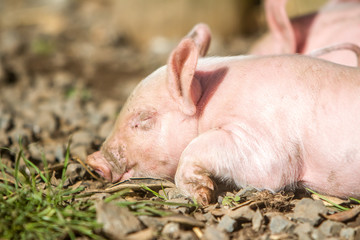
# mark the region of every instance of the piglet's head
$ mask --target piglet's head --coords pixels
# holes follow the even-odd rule
[[[160,68],[143,80],[139,84],[132,93],[123,107],[118,117],[115,125],[111,133],[103,144],[100,150],[88,156],[87,163],[107,180],[113,182],[125,180],[131,177],[156,177],[173,179],[175,174],[180,156],[182,152],[191,140],[197,136],[197,119],[196,115],[197,109],[196,105],[201,95],[202,90],[199,82],[194,76],[198,58],[206,54],[210,40],[210,32],[207,26],[203,24],[199,24],[183,39],[170,55],[167,65]]]

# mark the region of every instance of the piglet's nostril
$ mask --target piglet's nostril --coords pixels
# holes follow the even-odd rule
[[[106,160],[100,151],[98,151],[88,156],[86,161],[88,165],[96,171],[100,176],[104,178],[108,181],[111,181],[112,179],[111,167]]]
[[[101,176],[101,177],[105,177],[105,175],[102,170],[101,172],[101,169],[95,169],[95,172]]]

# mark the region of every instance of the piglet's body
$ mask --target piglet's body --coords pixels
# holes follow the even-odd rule
[[[100,151],[88,156],[88,163],[109,181],[116,181],[137,176],[148,176],[175,179],[177,186],[187,195],[194,196],[200,203],[207,204],[211,199],[214,184],[211,178],[216,177],[232,181],[238,186],[252,185],[257,188],[275,191],[300,182],[317,191],[341,197],[360,197],[360,69],[344,66],[311,57],[298,55],[218,57],[200,58],[203,54],[201,46],[205,46],[204,38],[195,35],[183,39],[170,56],[167,65],[159,69],[142,81],[131,95],[122,110],[112,132],[103,145]]]
[[[265,6],[266,18],[270,31],[252,48],[251,53],[260,55],[271,54],[276,54],[297,53],[308,54],[315,50],[334,45],[345,43],[350,43],[360,45],[360,0],[331,0],[324,6],[318,12],[294,18],[290,20],[286,12],[285,6],[288,0],[265,0]],[[345,65],[352,66],[356,66],[356,57],[352,51],[334,51],[321,57],[327,60]]]

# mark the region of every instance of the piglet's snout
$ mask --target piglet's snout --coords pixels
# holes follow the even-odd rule
[[[86,161],[97,173],[108,181],[111,182],[112,180],[112,175],[110,167],[109,167],[107,162],[103,155],[102,155],[100,151],[98,151],[88,156]]]

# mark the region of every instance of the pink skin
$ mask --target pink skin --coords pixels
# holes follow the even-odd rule
[[[281,190],[287,185],[295,185],[300,182],[316,191],[340,197],[360,197],[360,69],[336,64],[309,56],[295,55],[220,57],[198,58],[205,54],[200,49],[208,43],[199,41],[192,35],[188,35],[179,44],[170,55],[167,65],[160,68],[142,81],[130,96],[119,116],[112,132],[103,145],[100,151],[88,156],[88,163],[109,181],[118,181],[134,176],[147,176],[174,179],[177,186],[187,195],[195,197],[198,202],[205,205],[211,201],[214,188],[213,177],[220,178],[234,183],[239,187],[251,185],[259,189],[267,189],[273,191]]]
[[[87,163],[99,173],[102,177],[111,182],[115,182],[125,180],[131,177],[144,176],[160,177],[173,180],[182,149],[186,148],[186,143],[192,139],[196,127],[194,122],[189,121],[187,117],[182,115],[178,110],[178,104],[167,100],[173,98],[169,91],[178,94],[176,88],[181,86],[167,86],[165,68],[154,73],[140,83],[131,95],[123,108],[111,133],[103,145],[100,151],[94,153],[88,156]],[[211,39],[211,35],[209,27],[205,24],[200,23],[195,26],[184,39],[192,39],[196,46],[197,50],[199,56],[204,56],[207,52]],[[176,131],[170,131],[173,125],[168,125],[169,121],[175,125],[184,126],[185,128],[176,128]],[[148,88],[158,89],[158,92],[154,91],[148,91]],[[177,144],[172,144],[173,140]],[[183,125],[184,121],[188,124]],[[153,80],[159,78],[156,82]]]
[[[322,8],[318,12],[304,16],[298,17],[290,20],[286,12],[285,7],[287,0],[265,0],[265,7],[266,16],[270,32],[267,34],[258,42],[254,46],[250,51],[251,54],[261,55],[272,54],[298,53],[307,54],[315,50],[333,45],[345,43],[351,43],[356,45],[360,45],[360,0],[334,0],[330,1]],[[321,58],[334,62],[350,66],[356,66],[356,57],[352,51],[335,51],[330,54],[325,55]]]

